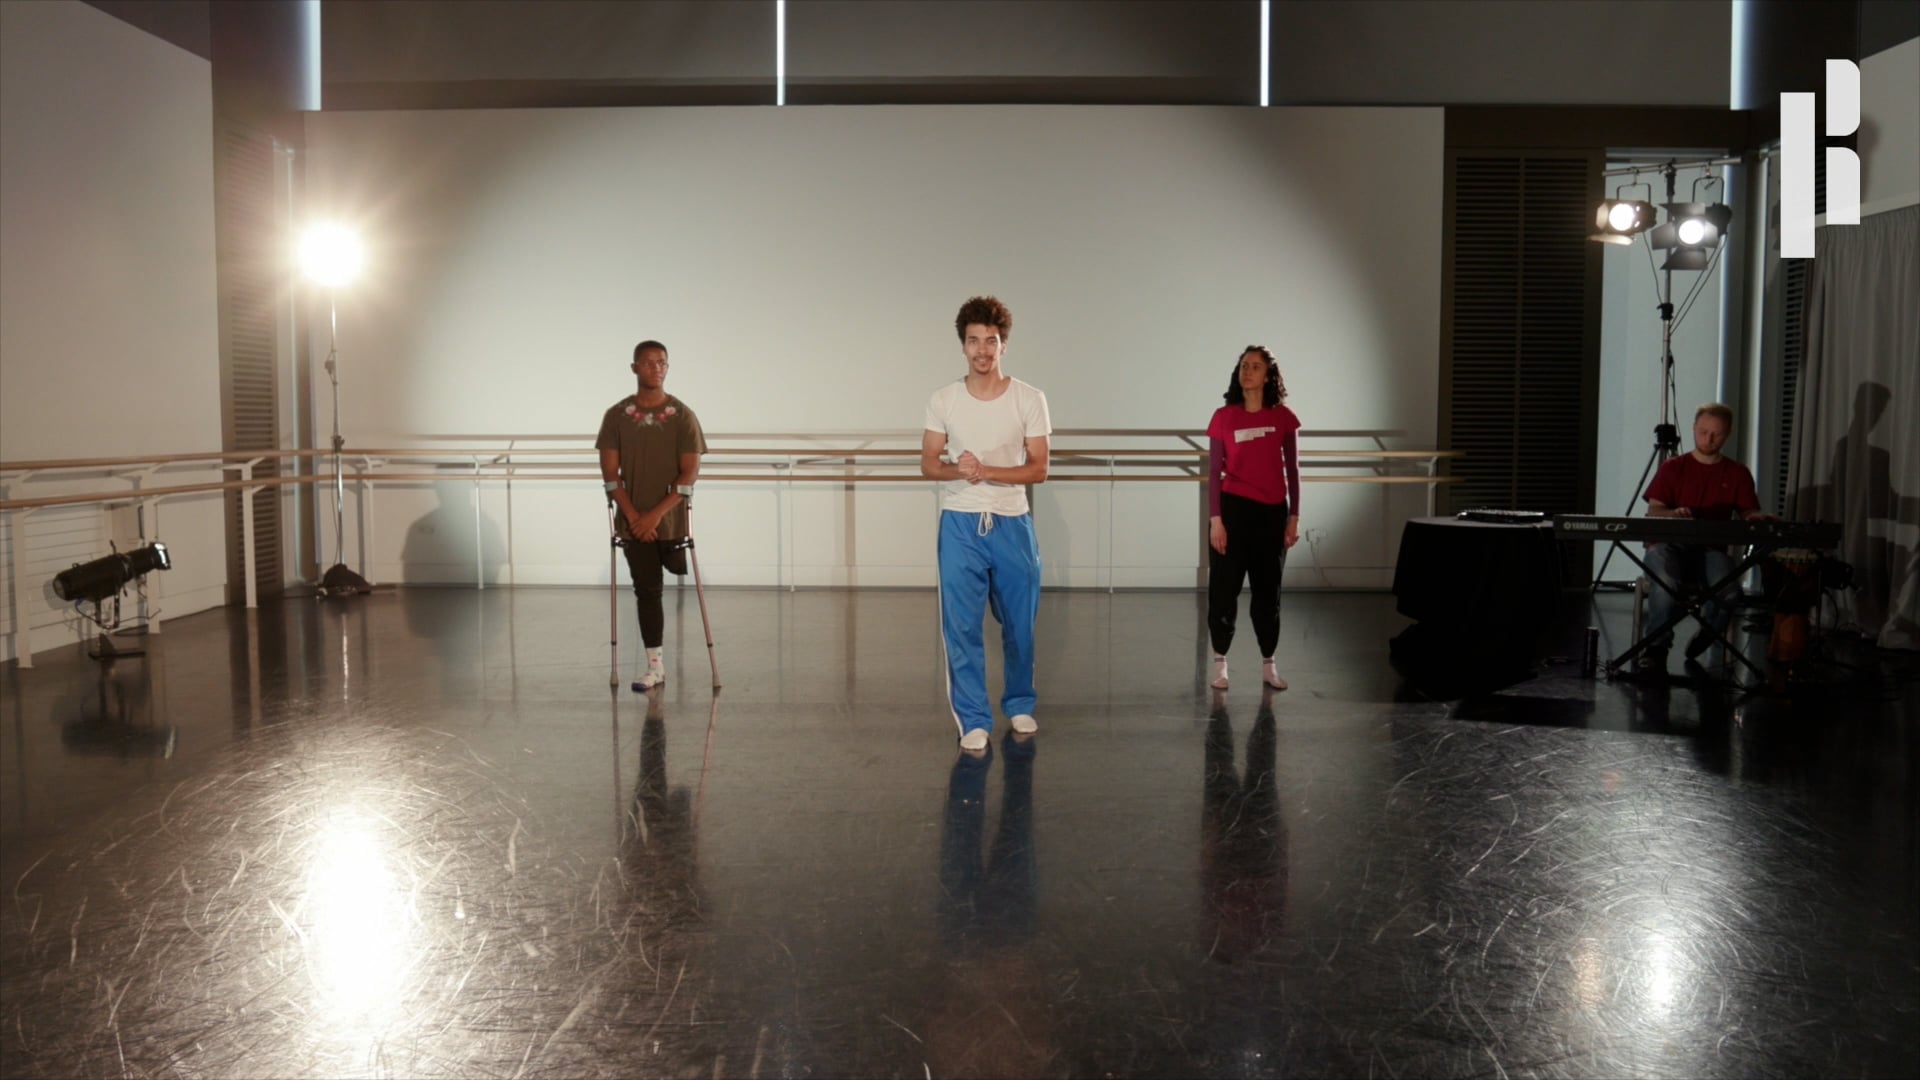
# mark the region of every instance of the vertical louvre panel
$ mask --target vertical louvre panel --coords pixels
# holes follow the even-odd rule
[[[1810,259],[1781,260],[1782,306],[1780,365],[1779,438],[1775,447],[1775,481],[1771,506],[1783,510],[1788,507],[1790,463],[1799,385],[1805,354],[1805,315]]]
[[[1454,162],[1453,278],[1450,386],[1444,389],[1452,406],[1445,436],[1448,448],[1464,452],[1451,469],[1458,482],[1447,489],[1456,509],[1471,506],[1512,507],[1516,436],[1513,420],[1518,408],[1520,260],[1521,223],[1513,197],[1520,184],[1522,161],[1516,158],[1461,158]]]
[[[227,450],[272,452],[279,448],[278,414],[277,305],[284,273],[275,196],[275,150],[271,139],[229,123],[221,131],[218,216]],[[255,586],[262,599],[280,594],[283,580],[278,490],[267,488],[254,496]],[[229,493],[227,516],[229,601],[244,600],[244,549],[239,492]],[[265,460],[254,467],[255,477],[279,476],[280,463]]]
[[[1449,333],[1442,437],[1446,448],[1465,452],[1452,465],[1448,501],[1453,509],[1475,506],[1555,512],[1584,509],[1590,487],[1592,389],[1596,358],[1589,355],[1596,330],[1589,301],[1590,245],[1584,240],[1593,199],[1588,158],[1461,153],[1452,160],[1451,264],[1449,268]]]

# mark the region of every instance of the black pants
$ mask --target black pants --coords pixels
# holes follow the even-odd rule
[[[641,632],[645,648],[661,647],[664,632],[663,595],[663,569],[661,545],[656,542],[647,542],[628,539],[622,545],[632,580]]]
[[[1207,622],[1214,653],[1225,655],[1234,637],[1238,597],[1244,581],[1251,579],[1249,613],[1263,658],[1273,656],[1279,637],[1279,588],[1286,550],[1283,536],[1289,512],[1286,504],[1271,505],[1222,492],[1221,515],[1227,534],[1227,551],[1224,555],[1209,546],[1209,596]]]

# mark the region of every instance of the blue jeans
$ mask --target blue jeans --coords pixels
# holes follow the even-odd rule
[[[1675,615],[1680,606],[1673,593],[1692,589],[1701,590],[1733,573],[1735,563],[1723,549],[1705,546],[1663,543],[1647,545],[1644,561],[1655,578],[1665,582],[1668,589],[1650,583],[1649,612],[1649,630],[1658,628]],[[1737,598],[1738,582],[1729,582],[1727,587],[1706,603],[1702,610],[1703,621],[1716,637],[1723,634],[1730,619],[1732,602]],[[1671,647],[1672,636],[1669,632],[1661,635],[1649,647],[1663,650]]]

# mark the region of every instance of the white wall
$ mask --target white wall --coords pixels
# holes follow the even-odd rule
[[[1866,215],[1920,202],[1920,38],[1916,38],[1861,60],[1862,125],[1859,138],[1862,169],[1862,215]]]
[[[371,243],[369,278],[340,297],[344,429],[351,445],[411,435],[592,433],[604,408],[632,388],[626,365],[634,341],[656,336],[672,347],[671,390],[689,402],[712,432],[917,431],[928,392],[963,371],[951,318],[969,294],[996,292],[1016,315],[1006,370],[1048,391],[1056,427],[1203,427],[1244,344],[1264,341],[1280,354],[1295,406],[1309,428],[1397,430],[1392,447],[1434,445],[1443,130],[1438,110],[1000,107],[636,109],[317,114],[308,129],[311,204],[362,221]],[[703,566],[721,583],[776,583],[780,530],[794,537],[799,584],[929,585],[932,581],[932,496],[917,484],[847,493],[810,487],[781,507],[772,487],[713,486],[700,505]],[[1192,586],[1198,561],[1199,487],[1143,483],[1108,496],[1101,485],[1043,486],[1036,507],[1050,584],[1098,585],[1097,564],[1119,563],[1116,585]],[[1402,520],[1425,506],[1422,491],[1314,483],[1302,497],[1321,566],[1304,550],[1288,569],[1298,584],[1386,585]],[[483,531],[513,540],[515,582],[604,582],[604,513],[593,485],[562,491],[517,488],[510,518],[503,492],[486,497]],[[369,568],[376,580],[472,580],[472,502],[464,486],[380,498]],[[1107,514],[1117,537],[1104,557]]]
[[[0,350],[0,461],[216,451],[221,441],[213,208],[210,63],[76,0],[0,4]],[[151,577],[150,598],[171,619],[224,601],[225,565],[221,502],[207,497],[167,502],[147,519],[147,537],[165,540],[175,552],[175,569]],[[78,521],[67,561],[106,553],[104,539],[128,528],[92,511],[42,511],[30,519]],[[30,627],[57,625],[64,617],[43,582],[58,563],[31,566],[17,597]],[[127,487],[123,480],[22,481],[4,480],[8,498]],[[148,485],[219,478],[174,471]],[[36,650],[73,639],[36,633]],[[14,600],[13,582],[0,580],[0,605]],[[10,633],[0,658],[14,655]]]

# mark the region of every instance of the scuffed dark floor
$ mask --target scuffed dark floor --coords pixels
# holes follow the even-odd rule
[[[1281,694],[1262,694],[1250,640],[1235,646],[1235,688],[1217,696],[1200,684],[1200,598],[1184,594],[1048,594],[1041,611],[1039,736],[997,739],[984,760],[958,755],[942,695],[931,592],[711,593],[726,689],[712,696],[692,596],[669,595],[669,686],[649,697],[607,690],[604,592],[414,590],[169,621],[149,656],[103,668],[70,650],[0,674],[0,1074],[171,1076],[1613,1076],[1906,1075],[1920,1062],[1920,893],[1916,883],[1915,681],[1871,654],[1851,682],[1798,687],[1784,696],[1587,682],[1565,663],[1534,682],[1458,703],[1423,699],[1386,666],[1386,640],[1403,625],[1387,595],[1287,595]],[[1597,618],[1619,646],[1624,598],[1601,598],[1602,615],[1570,610],[1567,637]]]

